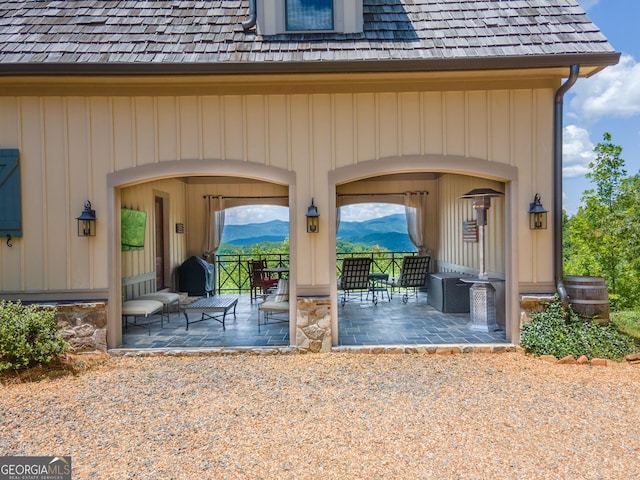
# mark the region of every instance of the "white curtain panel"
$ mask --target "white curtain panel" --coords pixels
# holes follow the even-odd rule
[[[205,237],[203,248],[203,256],[208,262],[210,257],[215,255],[220,245],[225,221],[225,213],[224,198],[220,196],[218,197],[207,197]]]
[[[427,192],[406,192],[404,195],[404,201],[408,232],[411,242],[415,245],[418,250],[418,254],[422,256],[427,254],[427,250],[424,244],[424,213],[426,209]]]

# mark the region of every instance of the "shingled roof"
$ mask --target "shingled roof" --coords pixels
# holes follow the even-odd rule
[[[248,16],[248,0],[178,1],[105,0],[50,1],[1,0],[0,5],[0,74],[61,72],[74,73],[149,73],[277,71],[350,71],[496,68],[565,66],[577,63],[596,65],[616,64],[619,56],[575,0],[364,0],[364,32],[357,34],[294,34],[265,36],[243,31],[241,24]]]

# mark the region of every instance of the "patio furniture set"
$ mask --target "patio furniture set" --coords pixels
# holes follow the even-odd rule
[[[372,259],[367,257],[355,258],[347,258],[343,260],[342,273],[338,282],[338,289],[342,290],[341,305],[344,306],[349,296],[353,293],[360,293],[360,301],[365,291],[367,301],[372,294],[372,302],[377,305],[379,293],[383,300],[386,293],[388,301],[392,299],[394,290],[403,291],[402,302],[407,303],[410,291],[417,295],[417,290],[421,287],[425,287],[430,263],[430,256],[404,256],[399,276],[390,278],[387,273],[371,273]]]
[[[180,302],[180,295],[172,292],[157,292],[141,296],[136,299],[123,302],[122,307],[123,326],[126,330],[130,326],[137,326],[146,327],[150,333],[152,324],[159,321],[151,317],[159,313],[159,320],[162,328],[164,324],[165,314],[168,323],[170,319],[170,312],[176,308],[184,315],[187,332],[190,326],[188,325],[210,319],[221,323],[224,331],[227,312],[233,308],[233,314],[235,319],[238,298],[227,295],[201,297],[184,304]],[[197,320],[190,320],[189,314],[200,313],[201,317]],[[147,320],[142,323],[137,322],[139,317],[143,317]],[[133,324],[128,321],[133,316]]]

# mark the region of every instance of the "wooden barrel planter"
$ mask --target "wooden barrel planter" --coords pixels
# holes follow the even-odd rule
[[[600,323],[606,325],[609,320],[610,306],[607,288],[605,281],[602,277],[590,277],[570,276],[564,278],[564,285],[569,298],[569,302],[575,312],[581,317],[587,319],[595,319]]]

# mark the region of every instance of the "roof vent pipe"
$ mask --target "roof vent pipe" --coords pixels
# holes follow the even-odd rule
[[[252,29],[256,25],[257,19],[256,0],[249,0],[249,18],[244,22],[242,22],[242,27],[245,32],[247,32]]]
[[[563,175],[563,99],[565,94],[575,83],[579,74],[580,66],[576,64],[571,66],[569,76],[565,83],[560,86],[555,95],[554,126],[554,198],[553,207],[554,247],[553,249],[554,273],[557,292],[563,304],[568,305],[568,297],[563,282],[562,215]]]

